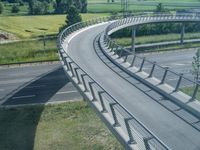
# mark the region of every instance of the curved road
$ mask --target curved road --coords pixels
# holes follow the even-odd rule
[[[106,26],[106,24],[100,24],[100,25],[87,28],[86,30],[82,31],[74,36],[69,43],[69,49],[68,53],[72,59],[96,81],[101,84],[102,87],[122,104],[126,108],[132,113],[144,124],[158,137],[167,145],[172,149],[179,150],[200,150],[200,132],[191,125],[193,123],[200,121],[196,118],[187,116],[191,119],[191,123],[186,122],[178,116],[164,107],[158,103],[155,99],[159,100],[162,96],[145,86],[140,83],[146,91],[152,92],[153,98],[147,95],[142,91],[137,88],[132,84],[117,74],[104,63],[97,55],[95,51],[93,46],[93,42],[95,38]],[[171,109],[178,109],[176,105],[171,103]],[[139,81],[133,79],[135,86]],[[163,101],[168,102],[170,101],[164,99]]]

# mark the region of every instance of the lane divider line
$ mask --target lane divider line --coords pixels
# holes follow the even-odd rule
[[[27,96],[22,96],[12,97],[12,99],[16,99],[29,98],[37,96],[35,95],[25,95]]]

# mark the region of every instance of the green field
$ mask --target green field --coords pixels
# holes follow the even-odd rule
[[[32,38],[40,36],[43,36],[44,32],[47,35],[57,34],[58,32],[59,27],[63,25],[65,22],[66,15],[45,15],[41,16],[1,16],[0,19],[0,30],[6,31],[12,33],[20,38]],[[86,20],[98,17],[106,16],[109,14],[101,13],[96,14],[92,14],[88,13],[90,14],[82,14],[82,19],[85,20]]]
[[[136,44],[141,44],[154,43],[168,41],[180,40],[180,34],[167,34],[163,35],[158,35],[142,36],[136,37]],[[133,39],[129,38],[117,38],[113,39],[120,45],[125,46],[130,46],[132,41],[131,40]],[[200,38],[200,33],[187,33],[186,32],[184,40],[185,39],[195,39]]]
[[[181,91],[187,94],[192,97],[193,92],[195,88],[195,86],[191,86],[193,87],[186,87],[181,89]],[[200,90],[199,88],[196,96],[196,98],[199,102],[200,100]]]
[[[137,2],[152,2],[167,3],[172,3],[177,2],[181,3],[185,2],[189,3],[200,2],[199,0],[175,0],[177,1],[171,0],[132,0],[128,2],[130,2],[136,3]],[[108,1],[106,0],[88,0],[88,3],[105,3]],[[115,0],[115,2],[122,2],[119,0]]]
[[[5,109],[1,108],[0,111],[0,149],[3,150],[68,150],[66,149],[74,150],[80,150],[78,149],[87,150],[93,149],[98,150],[122,150],[122,147],[96,115],[94,111],[84,102],[75,102],[52,105],[42,106],[44,105],[36,106],[28,106],[16,108]]]
[[[54,39],[49,39],[51,40],[46,40],[46,45],[44,48],[43,40],[37,40],[27,41],[17,42],[5,44],[0,44],[0,64],[7,64],[25,62],[44,61],[54,60],[58,60],[56,44],[56,40]]]
[[[128,1],[128,11],[133,11],[133,12],[137,11],[138,12],[147,11],[151,11],[155,10],[158,3],[162,3],[165,8],[169,10],[173,10],[189,8],[193,8],[200,7],[200,1],[198,0],[180,0],[176,1],[172,0],[146,0],[144,1],[134,0],[132,1]],[[103,0],[89,0],[88,9],[89,12],[108,12],[121,11],[121,3],[120,1],[116,1],[113,3],[107,3],[107,1]]]
[[[167,51],[171,51],[185,49],[195,48],[199,48],[200,47],[200,43],[191,43],[193,44],[189,43],[188,44],[180,45],[165,46],[155,47],[157,48],[146,49],[138,52],[156,52]]]
[[[118,2],[118,4],[107,3],[109,4],[106,3],[102,3],[104,4],[92,4],[88,5],[88,10],[90,13],[95,12],[93,13],[98,12],[120,12],[121,10],[121,6]],[[150,6],[134,5],[130,5],[129,8],[130,11],[135,11],[133,12],[137,11],[135,12],[140,11],[138,12],[143,11],[151,11],[155,10],[156,7],[154,6]]]

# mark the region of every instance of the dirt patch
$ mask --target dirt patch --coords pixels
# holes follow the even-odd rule
[[[0,40],[8,40],[9,39],[8,36],[7,36],[4,34],[0,33]]]
[[[0,43],[3,43],[9,41],[18,40],[18,38],[12,34],[7,32],[3,31],[0,30]]]

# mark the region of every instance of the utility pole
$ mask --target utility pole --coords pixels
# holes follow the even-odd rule
[[[184,40],[185,30],[185,24],[183,22],[181,28],[181,33],[180,44],[183,45],[184,44]]]
[[[133,26],[132,29],[132,41],[131,50],[133,53],[134,55],[135,53],[135,45],[136,31],[136,26]]]
[[[43,36],[43,41],[44,53],[45,55],[46,45],[46,35],[44,31]]]
[[[121,0],[121,7],[123,15],[127,15],[126,14],[128,10],[128,0]]]

